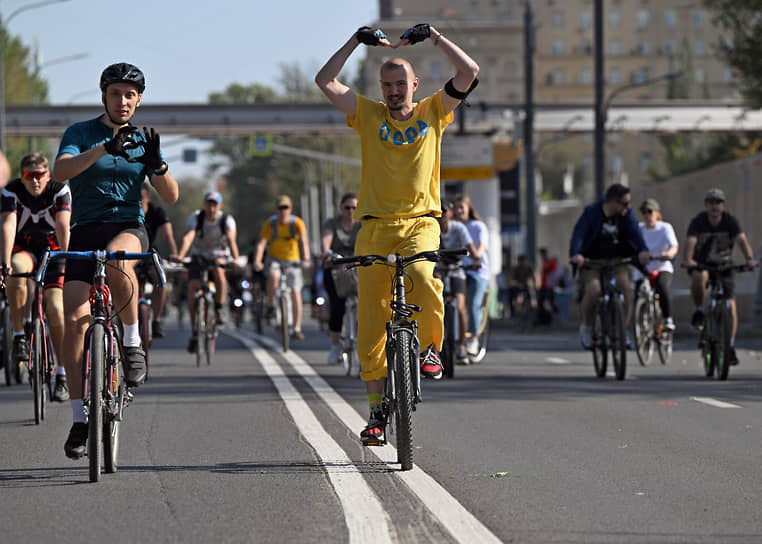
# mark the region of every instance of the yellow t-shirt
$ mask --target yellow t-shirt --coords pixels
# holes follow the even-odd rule
[[[347,124],[361,136],[362,170],[361,186],[355,217],[361,219],[367,215],[383,218],[403,218],[419,216],[430,212],[437,216],[441,214],[440,189],[440,152],[442,133],[453,120],[453,112],[445,114],[440,91],[414,105],[413,115],[407,121],[397,121],[392,118],[385,103],[373,101],[358,94],[355,118],[347,118]]]
[[[291,238],[291,233],[290,218],[288,223],[284,224],[276,223],[277,237],[272,241],[272,233],[271,220],[269,219],[264,223],[260,232],[260,238],[266,238],[269,244],[267,252],[270,256],[278,260],[293,261],[300,261],[300,254],[298,242],[300,237],[306,235],[306,229],[304,223],[301,218],[295,217],[294,229],[295,237]]]

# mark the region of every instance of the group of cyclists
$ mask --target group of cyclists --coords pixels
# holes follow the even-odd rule
[[[612,184],[599,200],[586,207],[574,227],[569,250],[570,262],[580,267],[588,260],[635,257],[634,264],[645,273],[655,275],[654,288],[659,298],[665,329],[672,332],[676,328],[669,288],[675,271],[672,262],[678,255],[679,245],[673,226],[664,220],[659,202],[652,198],[646,198],[638,208],[643,219],[639,223],[632,208],[630,189],[622,184]],[[732,262],[734,246],[737,244],[745,259],[746,265],[753,268],[758,266],[747,238],[737,218],[726,210],[726,194],[721,188],[712,188],[704,195],[704,210],[691,219],[687,230],[682,265],[690,276],[690,290],[695,309],[691,322],[692,327],[699,328],[704,324],[704,301],[709,277],[702,265],[726,265]],[[584,349],[592,348],[592,323],[602,288],[596,271],[581,268],[578,281],[581,307],[580,343]],[[729,359],[730,364],[738,364],[735,343],[738,320],[734,295],[734,271],[730,269],[719,275],[730,304],[731,325]],[[630,287],[632,278],[631,267],[625,263],[614,268],[615,280],[619,291],[624,294],[626,325],[632,320],[633,291]],[[628,343],[632,348],[632,339],[628,337]]]

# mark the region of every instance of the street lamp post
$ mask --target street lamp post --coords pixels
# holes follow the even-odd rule
[[[5,93],[4,62],[4,50],[0,45],[0,150],[6,151],[6,116]],[[20,7],[15,10],[4,20],[0,19],[8,35],[8,26],[11,20],[17,15],[23,12],[53,4],[71,1],[69,0],[46,0],[32,3]]]
[[[606,135],[606,124],[608,117],[608,110],[615,97],[623,92],[634,88],[648,86],[656,82],[664,80],[673,80],[682,75],[683,71],[670,72],[649,78],[642,81],[624,85],[614,89],[602,103],[595,113],[600,115],[600,123],[596,121],[595,130],[596,153],[595,170],[595,182],[596,198],[602,194],[604,190],[605,152],[603,145]]]

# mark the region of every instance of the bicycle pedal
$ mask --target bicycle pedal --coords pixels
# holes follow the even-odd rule
[[[386,444],[386,440],[384,439],[363,439],[361,444],[365,447],[378,446],[385,446]]]

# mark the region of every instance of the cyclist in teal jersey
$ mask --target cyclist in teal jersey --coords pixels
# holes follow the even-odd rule
[[[128,62],[109,65],[101,75],[100,85],[105,112],[100,117],[71,125],[63,135],[54,167],[54,177],[59,180],[69,180],[72,194],[71,233],[69,251],[102,250],[140,252],[148,249],[148,240],[141,203],[141,187],[146,176],[165,202],[172,203],[178,198],[178,187],[161,155],[159,135],[151,128],[140,131],[131,125],[130,121],[140,104],[145,87],[144,73]],[[82,395],[82,359],[84,337],[90,318],[89,296],[95,265],[85,261],[69,261],[66,267],[63,294],[65,321],[64,344],[64,364],[68,378],[74,423],[64,447],[67,456],[76,459],[85,455],[88,431]],[[138,331],[137,284],[133,261],[116,261],[107,266],[107,278],[114,303],[124,327],[125,378],[128,386],[135,387],[145,380],[145,356]]]

